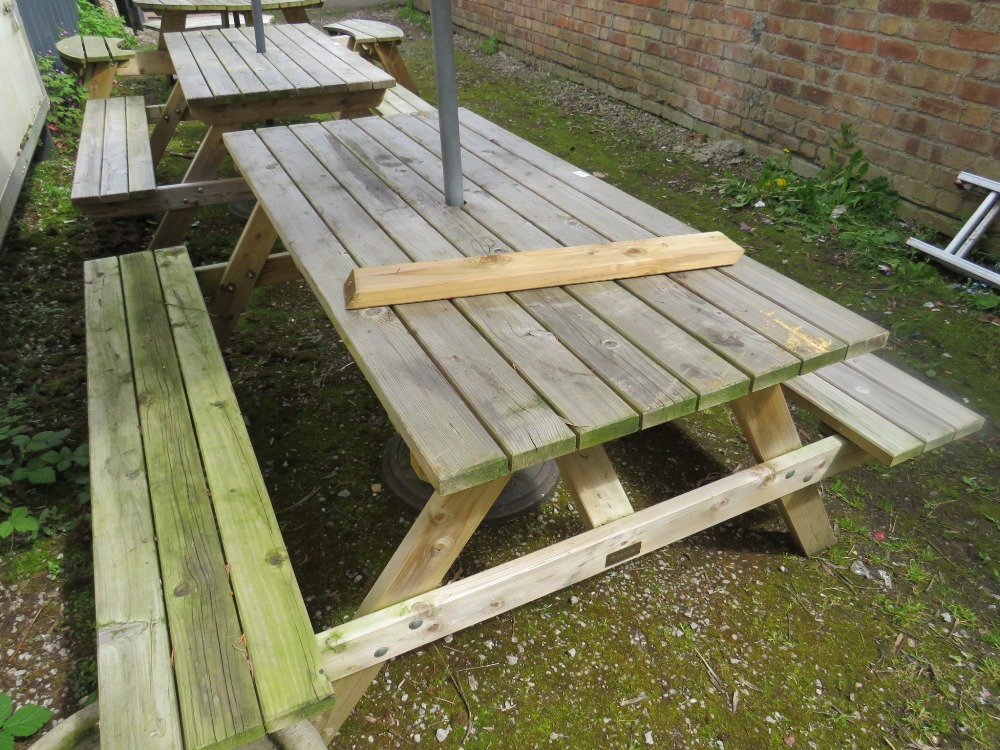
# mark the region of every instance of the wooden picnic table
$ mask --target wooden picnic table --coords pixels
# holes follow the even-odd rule
[[[379,105],[387,88],[394,85],[393,77],[308,24],[289,24],[265,27],[266,53],[257,53],[252,27],[166,33],[165,43],[176,70],[177,81],[150,139],[154,163],[159,161],[185,112],[210,126],[182,182],[193,183],[213,179],[226,152],[221,136],[248,123],[273,119],[331,113],[365,113]],[[167,247],[180,242],[197,209],[167,211],[150,247]]]
[[[249,26],[251,15],[251,0],[134,0],[134,4],[143,11],[154,12],[161,17],[158,46],[161,50],[165,49],[165,33],[185,30],[188,16],[196,14],[216,13],[221,15],[223,26],[229,26],[229,13],[242,13]],[[308,23],[308,18],[304,9],[322,6],[322,0],[261,0],[262,11],[267,12],[281,11],[288,23]]]
[[[255,285],[300,277],[306,280],[410,449],[415,467],[437,490],[361,606],[357,620],[317,635],[326,674],[334,681],[336,707],[315,722],[329,742],[384,660],[777,498],[793,536],[807,554],[833,543],[833,533],[815,484],[820,478],[866,460],[863,452],[835,435],[803,449],[780,386],[799,375],[882,347],[888,335],[878,326],[746,257],[731,267],[387,307],[347,310],[343,282],[354,267],[524,251],[694,232],[682,223],[468,111],[460,112],[466,204],[455,209],[444,205],[437,119],[415,115],[353,119],[225,134],[227,148],[259,201],[226,268],[212,277],[209,307],[219,339],[226,340]],[[601,444],[703,409],[729,404],[759,461],[775,463],[730,477],[656,507],[634,513]],[[461,582],[434,590],[513,472],[554,457],[590,532]],[[287,253],[269,255],[278,236]]]

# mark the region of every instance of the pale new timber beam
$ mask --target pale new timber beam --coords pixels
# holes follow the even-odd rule
[[[632,506],[602,445],[555,458],[565,487],[570,495],[577,510],[587,527],[593,529],[633,513]]]
[[[349,309],[417,302],[601,281],[691,270],[733,264],[743,255],[744,250],[718,231],[602,244],[552,248],[523,252],[366,267],[353,270],[345,284],[345,298]]]
[[[414,596],[316,635],[322,666],[329,679],[337,680],[363,670],[596,575],[619,564],[654,551],[679,540],[865,462],[870,456],[846,439],[835,435],[607,524],[425,594]]]
[[[446,496],[436,492],[431,497],[359,608],[358,615],[366,614],[436,588],[511,477],[507,475],[478,486]],[[381,659],[369,664],[370,669],[349,676],[344,671],[332,680],[336,706],[310,720],[325,742],[330,742],[379,671]]]
[[[730,405],[755,456],[761,461],[771,459],[799,448],[801,443],[780,385],[775,385],[732,401]],[[834,544],[836,538],[817,488],[810,485],[779,499],[779,504],[782,514],[792,536],[806,555],[811,555]]]

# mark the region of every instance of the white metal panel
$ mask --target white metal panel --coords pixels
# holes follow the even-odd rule
[[[25,32],[16,4],[10,0],[0,0],[0,71],[0,100],[3,104],[3,114],[0,118],[0,246],[10,220],[17,197],[25,178],[28,166],[43,125],[48,102]]]

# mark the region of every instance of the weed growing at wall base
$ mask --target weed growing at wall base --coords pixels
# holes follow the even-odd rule
[[[793,225],[805,231],[807,240],[833,237],[863,265],[872,267],[883,260],[885,253],[903,240],[895,225],[898,196],[884,176],[867,179],[870,166],[861,148],[855,148],[852,130],[848,124],[843,124],[828,153],[828,162],[819,173],[810,177],[799,177],[791,168],[791,153],[786,149],[782,157],[773,157],[766,162],[757,177],[749,180],[728,178],[715,185],[730,208],[754,208],[764,211],[780,223]]]

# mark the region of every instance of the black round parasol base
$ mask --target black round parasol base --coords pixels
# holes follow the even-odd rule
[[[559,483],[559,471],[554,461],[549,460],[525,469],[515,472],[483,520],[483,526],[497,526],[514,520],[530,513],[552,497]],[[390,494],[408,508],[419,513],[435,491],[432,485],[418,478],[411,464],[409,448],[397,433],[387,444],[382,456],[381,467],[382,478]]]

